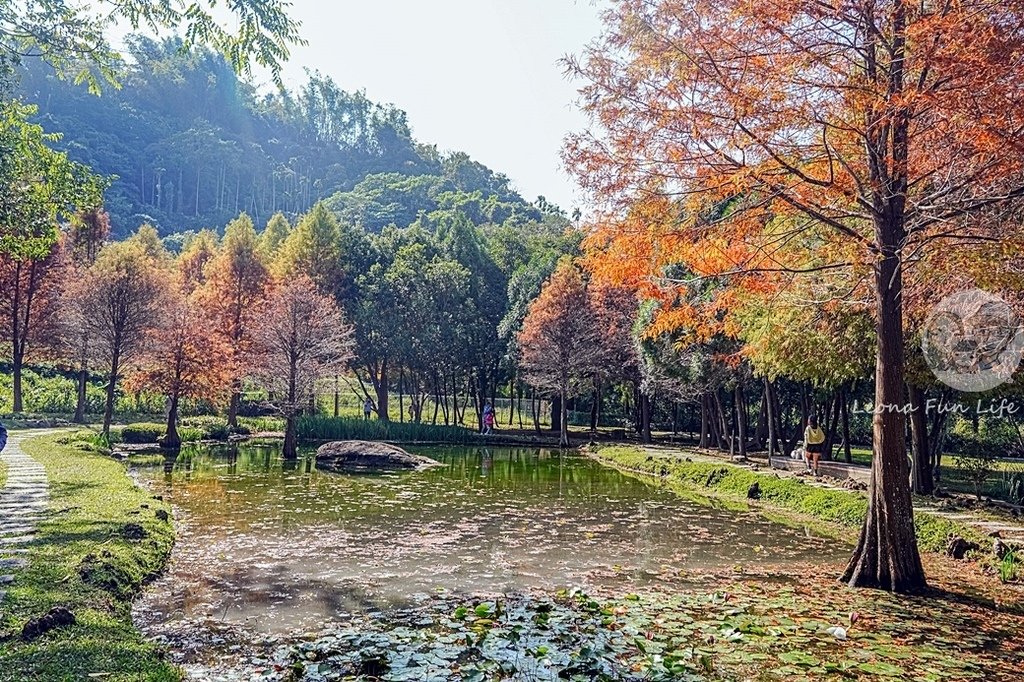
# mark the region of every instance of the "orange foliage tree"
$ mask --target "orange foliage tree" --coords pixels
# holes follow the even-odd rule
[[[602,339],[582,276],[571,260],[564,259],[558,266],[529,308],[518,337],[520,364],[527,382],[540,389],[549,391],[561,399],[561,420],[560,445],[568,445],[567,422],[567,399],[585,388],[596,370],[603,352],[601,344]]]
[[[250,218],[244,214],[227,225],[220,249],[204,269],[206,282],[202,292],[202,299],[221,337],[227,342],[232,365],[232,383],[228,414],[229,426],[237,426],[243,376],[246,369],[244,360],[252,347],[256,317],[267,294],[268,272],[259,250],[259,239]]]
[[[144,353],[137,369],[130,374],[126,382],[129,386],[159,392],[167,397],[168,403],[166,431],[160,443],[165,447],[175,449],[180,447],[181,439],[177,429],[180,402],[184,399],[203,399],[216,400],[222,396],[230,382],[231,350],[226,340],[221,337],[203,307],[197,304],[195,294],[187,295],[183,281],[167,282],[160,298],[160,308],[155,324],[147,330]]]
[[[617,277],[633,277],[664,293],[687,284],[666,274],[667,266],[687,262],[694,276],[729,275],[737,286],[769,286],[802,274],[860,267],[868,270],[877,342],[873,464],[867,518],[844,579],[851,585],[912,592],[926,585],[915,537],[904,440],[903,390],[904,342],[903,289],[906,264],[940,248],[988,240],[1020,243],[1017,222],[1002,219],[1024,193],[1024,130],[1018,114],[1024,109],[1024,2],[1013,0],[922,2],[906,0],[624,0],[605,14],[606,32],[570,69],[586,80],[581,96],[595,126],[568,141],[567,161],[609,211],[601,240],[616,253],[616,262],[604,262]]]

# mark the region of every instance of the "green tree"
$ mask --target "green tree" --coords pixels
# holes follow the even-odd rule
[[[336,216],[323,202],[318,202],[308,213],[301,217],[295,227],[281,245],[273,266],[273,273],[279,277],[295,276],[303,274],[309,277],[324,294],[333,295],[336,291],[339,283],[340,239],[340,225]]]
[[[275,257],[280,246],[285,242],[291,231],[291,226],[288,220],[283,213],[277,212],[269,220],[259,239],[259,247],[265,258],[269,261]]]
[[[58,237],[58,222],[63,219],[70,219],[77,210],[84,210],[99,205],[104,181],[90,172],[85,166],[70,161],[66,155],[50,148],[59,136],[45,134],[42,127],[27,121],[37,110],[14,101],[1,101],[0,106],[0,252],[17,259],[44,257]]]
[[[58,73],[79,82],[87,82],[93,90],[98,90],[102,81],[116,82],[122,62],[121,55],[109,42],[109,34],[119,25],[132,29],[178,29],[190,44],[206,44],[220,52],[238,71],[248,73],[252,63],[269,68],[278,81],[281,66],[287,59],[291,45],[301,44],[297,23],[286,15],[287,3],[282,0],[243,0],[232,2],[192,2],[188,0],[157,2],[145,0],[99,0],[90,4],[74,5],[57,0],[38,0],[25,8],[13,0],[1,0],[0,5],[0,35],[5,50],[20,56],[39,56],[55,67]]]

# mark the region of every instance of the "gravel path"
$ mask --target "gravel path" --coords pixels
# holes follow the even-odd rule
[[[47,509],[49,498],[49,487],[45,471],[42,465],[23,452],[20,446],[21,442],[28,437],[40,435],[40,432],[10,432],[7,445],[0,457],[8,466],[6,485],[0,491],[0,602],[5,597],[5,586],[14,581],[14,572],[27,564],[24,556],[28,551],[25,546],[32,540],[37,524]]]

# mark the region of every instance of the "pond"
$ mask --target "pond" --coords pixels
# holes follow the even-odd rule
[[[209,620],[242,626],[262,636],[311,629],[351,614],[407,605],[440,593],[495,594],[576,587],[627,590],[661,580],[666,572],[727,570],[738,565],[755,565],[792,576],[802,563],[839,563],[849,549],[802,528],[773,522],[756,513],[687,500],[575,453],[530,449],[443,447],[408,448],[441,461],[444,466],[413,474],[343,475],[317,471],[311,451],[297,462],[283,462],[277,444],[187,448],[176,460],[136,467],[135,474],[154,492],[173,503],[181,528],[171,570],[147,591],[135,615],[150,635],[177,621]]]

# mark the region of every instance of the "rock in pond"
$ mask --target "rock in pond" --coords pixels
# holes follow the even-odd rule
[[[440,465],[437,461],[430,458],[410,453],[401,448],[387,443],[363,441],[338,441],[322,445],[317,451],[316,460],[318,469],[342,473],[369,473],[383,471],[417,471]]]

